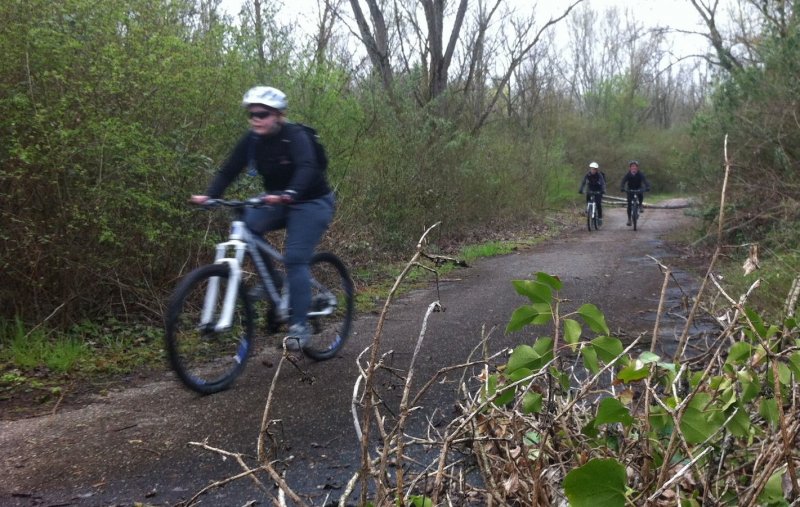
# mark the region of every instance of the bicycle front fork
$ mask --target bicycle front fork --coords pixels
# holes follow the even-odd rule
[[[227,264],[229,269],[228,281],[223,298],[223,304],[218,316],[214,314],[219,294],[219,277],[213,277],[209,280],[209,284],[205,295],[200,324],[202,328],[213,323],[215,318],[214,330],[218,332],[229,328],[233,319],[233,315],[242,275],[242,265],[246,248],[246,244],[241,240],[236,227],[238,223],[234,222],[229,240],[217,245],[215,260],[215,264]],[[233,251],[231,256],[228,252],[231,248]]]

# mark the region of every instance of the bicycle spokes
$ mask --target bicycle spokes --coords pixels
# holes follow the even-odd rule
[[[210,265],[192,272],[177,289],[168,313],[167,326],[167,346],[169,358],[178,376],[189,388],[202,393],[212,393],[226,388],[242,370],[248,358],[253,329],[252,311],[247,296],[235,286],[233,302],[225,322],[221,322],[231,282],[226,265]],[[216,285],[218,290],[209,290]]]
[[[313,332],[309,345],[304,348],[304,352],[311,357],[318,360],[333,357],[343,345],[348,336],[352,319],[353,305],[353,286],[346,269],[339,259],[329,253],[316,254],[311,264],[312,282],[312,301],[308,316]]]

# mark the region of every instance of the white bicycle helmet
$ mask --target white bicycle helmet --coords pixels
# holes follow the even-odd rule
[[[592,162],[589,164],[589,168],[599,169],[599,164],[596,162]]]
[[[280,111],[284,111],[288,105],[287,97],[283,92],[275,88],[266,86],[257,86],[248,90],[244,95],[242,101],[242,107],[247,107],[254,104],[260,104]]]

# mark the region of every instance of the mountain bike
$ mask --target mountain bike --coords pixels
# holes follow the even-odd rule
[[[242,219],[246,208],[266,206],[258,197],[245,200],[208,199],[203,208],[228,207],[234,215],[228,240],[217,245],[214,263],[194,269],[179,282],[170,300],[165,317],[165,339],[169,361],[180,380],[191,389],[204,395],[227,389],[244,369],[251,350],[257,323],[262,323],[270,334],[276,332],[290,319],[288,283],[284,274],[284,257],[273,245],[250,231]],[[316,252],[310,261],[312,294],[312,301],[307,317],[312,333],[311,340],[302,350],[305,355],[319,361],[334,357],[343,346],[349,334],[353,316],[354,286],[345,264],[331,252]]]
[[[630,203],[628,207],[630,219],[632,223],[633,229],[635,231],[637,230],[637,226],[639,215],[640,217],[641,205],[638,199],[638,195],[643,193],[646,190],[642,189],[629,189],[626,191],[628,194],[628,199]]]
[[[587,227],[590,232],[593,228],[597,231],[601,223],[601,219],[597,215],[597,199],[601,199],[602,192],[592,191],[587,191],[588,200],[586,209]]]

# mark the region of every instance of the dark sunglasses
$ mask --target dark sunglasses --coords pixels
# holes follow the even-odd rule
[[[247,116],[251,119],[265,119],[271,117],[269,116],[277,115],[278,113],[270,111],[249,111]]]

